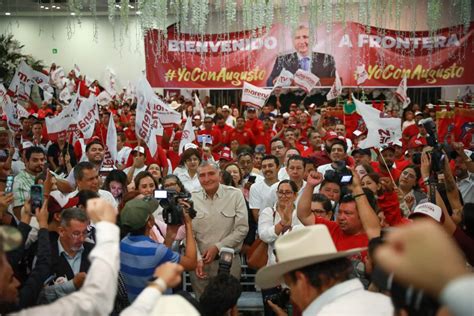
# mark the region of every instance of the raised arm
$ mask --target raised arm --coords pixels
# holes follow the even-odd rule
[[[302,224],[306,226],[315,224],[314,216],[311,211],[311,204],[313,192],[315,187],[321,183],[323,179],[323,176],[320,172],[312,171],[307,178],[307,183],[300,198],[298,202],[297,209],[297,214],[298,218]]]

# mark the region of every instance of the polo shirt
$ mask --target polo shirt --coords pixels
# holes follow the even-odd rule
[[[368,238],[365,233],[354,235],[347,235],[342,231],[337,223],[315,215],[315,224],[321,224],[325,225],[328,229],[335,245],[337,250],[340,251],[348,250],[356,248],[364,247],[368,247]],[[364,251],[361,253],[365,262],[365,258],[368,252]]]
[[[150,238],[144,235],[136,236],[127,235],[120,243],[120,270],[122,274],[130,303],[135,299],[148,284],[149,280],[154,274],[155,268],[166,262],[170,262],[179,263],[181,258],[179,254],[171,250],[164,245],[156,242]]]

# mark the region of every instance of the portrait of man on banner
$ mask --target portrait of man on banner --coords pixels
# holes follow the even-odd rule
[[[267,80],[267,86],[273,86],[275,80],[280,74],[283,68],[294,74],[297,70],[301,69],[312,73],[321,79],[323,85],[332,85],[334,80],[336,67],[334,57],[328,54],[312,51],[312,47],[313,41],[311,40],[312,36],[307,25],[301,24],[296,28],[292,34],[292,39],[294,51],[295,52],[279,55],[276,59],[272,70]]]

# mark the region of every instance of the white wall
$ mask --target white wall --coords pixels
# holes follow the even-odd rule
[[[131,17],[127,35],[124,33],[124,29],[120,23],[114,28],[109,22],[106,16],[97,17],[97,39],[94,38],[94,19],[89,17],[81,18],[82,23],[78,25],[77,20],[66,17],[0,17],[0,33],[10,33],[24,45],[23,52],[43,61],[48,67],[53,61],[70,71],[76,63],[80,68],[81,72],[100,80],[104,78],[106,67],[110,67],[117,75],[119,86],[127,85],[127,80],[135,81],[145,68],[144,45],[142,34],[135,17]],[[53,48],[58,50],[57,54],[52,53]]]

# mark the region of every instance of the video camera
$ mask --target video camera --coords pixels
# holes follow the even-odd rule
[[[180,192],[164,190],[154,190],[154,198],[159,199],[159,203],[163,210],[163,218],[164,222],[168,225],[180,225],[184,224],[183,218],[184,216],[184,211],[183,206],[179,204],[179,200],[182,200],[191,205],[187,212],[192,219],[196,216],[196,212],[193,207],[193,203],[191,199],[191,194],[189,193]]]
[[[335,162],[336,166],[335,170],[327,170],[324,175],[324,178],[331,182],[336,182],[341,184],[341,186],[348,185],[352,183],[352,172],[347,167],[345,161],[339,161]]]
[[[229,275],[232,264],[233,258],[235,253],[234,249],[226,247],[222,247],[219,253],[219,258],[218,275],[221,274],[225,274]]]

